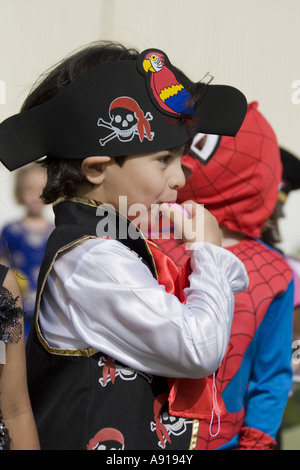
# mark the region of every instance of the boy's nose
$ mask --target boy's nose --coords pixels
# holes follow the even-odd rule
[[[171,177],[169,183],[170,188],[174,189],[178,189],[183,187],[185,184],[186,179],[182,168],[180,164],[174,173]]]

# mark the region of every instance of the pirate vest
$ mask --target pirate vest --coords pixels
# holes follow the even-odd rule
[[[170,416],[168,410],[169,386],[167,379],[138,372],[92,348],[81,350],[63,350],[51,348],[44,338],[40,329],[38,315],[41,298],[48,275],[58,254],[85,239],[108,235],[99,231],[99,222],[107,221],[115,230],[116,239],[135,252],[157,278],[156,264],[146,241],[141,234],[135,239],[123,236],[131,222],[110,210],[100,215],[97,211],[98,202],[64,199],[54,206],[56,227],[49,238],[39,276],[35,317],[27,342],[28,385],[42,449],[47,450],[119,449],[132,450],[182,450],[195,448],[198,432],[197,419]],[[101,310],[101,298],[98,306]]]

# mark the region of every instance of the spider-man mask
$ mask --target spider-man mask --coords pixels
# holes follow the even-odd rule
[[[224,225],[229,229],[241,232],[252,237],[259,237],[264,224],[271,214],[276,204],[278,191],[282,176],[282,167],[279,148],[276,136],[270,125],[257,109],[258,103],[254,102],[248,105],[246,117],[239,131],[235,137],[213,137],[214,146],[210,143],[209,154],[205,154],[205,145],[200,153],[204,154],[205,158],[197,157],[196,153],[183,156],[182,163],[188,174],[185,187],[178,192],[178,201],[183,202],[190,199],[202,204],[216,217],[220,225]]]

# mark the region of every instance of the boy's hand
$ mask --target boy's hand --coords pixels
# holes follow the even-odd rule
[[[179,244],[185,243],[186,244],[196,242],[209,242],[218,246],[221,246],[221,235],[218,223],[215,217],[200,204],[198,204],[193,201],[187,201],[180,205],[174,204],[163,203],[160,207],[163,216],[168,217],[174,226],[174,235]],[[185,214],[182,209],[185,209]]]

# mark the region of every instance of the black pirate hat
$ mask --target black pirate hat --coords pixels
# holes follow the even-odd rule
[[[284,203],[290,191],[300,189],[300,159],[290,152],[285,149],[280,148],[281,159],[283,167],[282,183],[279,194],[279,199]]]
[[[235,135],[243,122],[247,107],[246,99],[240,91],[230,86],[201,84],[201,95],[194,106],[190,106],[189,91],[194,84],[178,75],[178,69],[172,66],[165,53],[156,49],[149,49],[140,54],[137,60],[111,62],[93,67],[64,88],[52,99],[41,105],[15,115],[0,123],[0,161],[11,171],[45,156],[49,156],[62,159],[75,158],[83,159],[89,156],[106,155],[113,157],[145,153],[174,148],[187,142],[198,132],[222,135]]]

